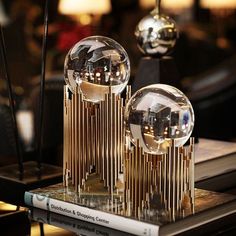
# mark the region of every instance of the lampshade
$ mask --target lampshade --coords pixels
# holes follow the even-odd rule
[[[5,25],[9,23],[9,19],[5,12],[5,11],[2,1],[0,0],[0,23],[1,25]]]
[[[108,13],[111,9],[111,5],[110,0],[60,0],[59,2],[59,6],[58,8],[60,13],[68,15],[87,14],[103,14]]]
[[[175,9],[187,8],[191,7],[193,3],[193,0],[165,0],[161,1],[161,6],[164,8],[177,8]],[[156,0],[139,0],[139,3],[142,8],[150,8],[155,6],[156,2]]]
[[[201,0],[200,3],[203,8],[207,8],[218,9],[231,9],[236,8],[236,0]]]

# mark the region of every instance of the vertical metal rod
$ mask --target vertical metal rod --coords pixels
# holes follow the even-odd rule
[[[82,121],[81,115],[82,111],[81,110],[81,106],[82,96],[79,92],[78,97],[78,127],[77,126],[78,132],[78,173],[77,171],[78,175],[77,177],[78,179],[78,191],[80,191],[80,187],[82,183],[82,156],[81,158],[82,154],[81,139],[82,134],[81,131],[82,131],[81,124],[81,119]]]
[[[116,139],[117,138],[116,144],[117,146],[116,157],[117,155],[117,171],[119,176],[120,171],[120,167],[121,155],[120,134],[121,125],[120,122],[120,97],[119,95],[116,99],[116,108],[117,116],[116,114],[117,120],[117,125],[116,129],[117,133]]]
[[[182,204],[183,199],[184,195],[183,197],[184,187],[184,161],[183,154],[181,151],[179,158],[180,156],[180,200]]]
[[[109,180],[109,185],[110,193],[112,193],[113,189],[113,157],[113,139],[112,128],[111,128],[113,124],[112,104],[112,98],[111,87],[109,87],[108,111],[108,137],[107,135],[108,139],[108,166],[109,170],[107,173],[107,177]]]
[[[23,174],[24,170],[23,163],[23,157],[20,145],[19,138],[18,129],[16,119],[15,107],[12,90],[10,77],[9,75],[7,59],[6,54],[6,50],[4,38],[3,31],[1,24],[0,25],[0,30],[1,32],[0,37],[1,51],[3,62],[4,76],[7,83],[9,100],[10,105],[11,113],[13,124],[14,133],[16,145],[16,151],[18,162],[18,167],[20,174]]]
[[[193,213],[194,213],[195,201],[195,192],[194,185],[195,177],[194,166],[195,162],[194,147],[194,138],[191,138],[190,141],[190,158],[191,164],[190,168],[191,172],[190,171],[191,181],[191,185],[190,190],[191,194],[192,208]]]
[[[187,166],[186,153],[184,148],[183,160],[184,160],[183,174],[184,173],[183,177],[184,181],[184,190],[183,188],[184,194],[185,194],[187,190],[187,176],[186,178],[187,174],[186,171],[187,173]]]
[[[180,148],[178,147],[176,147],[176,158],[177,156],[176,165],[177,163],[176,170],[176,188],[177,186],[176,193],[176,197],[175,195],[176,201],[176,209],[179,210],[180,208],[179,204],[180,200],[179,202],[180,198]]]
[[[100,131],[101,147],[100,156],[101,168],[102,172],[101,175],[103,181],[105,178],[105,144],[104,146],[105,138],[105,101],[103,101],[101,102],[100,119],[100,129],[99,133]]]
[[[79,117],[78,110],[78,99],[79,95],[77,91],[77,90],[76,88],[75,99],[75,188],[76,192],[80,191],[78,189],[79,184],[78,181],[78,163],[79,147],[78,130],[78,115]]]
[[[110,141],[109,136],[109,109],[108,111],[109,105],[109,98],[108,94],[105,94],[106,99],[105,100],[105,123],[105,140],[104,144],[105,146],[105,178],[106,186],[109,187],[110,181],[109,177],[108,179],[109,173],[109,167],[108,169],[109,163],[108,165],[109,161],[108,162],[109,154]]]
[[[138,174],[139,174],[138,171],[138,163],[139,165],[138,161],[139,157],[138,159],[139,149],[138,151],[139,147],[139,142],[138,138],[136,142],[135,155],[135,164],[134,168],[135,178],[134,190],[134,194],[135,210],[135,216],[137,216],[138,200],[138,179],[139,181]]]
[[[155,10],[157,14],[160,14],[161,2],[161,0],[156,0],[156,3]]]
[[[71,119],[71,169],[72,185],[76,184],[75,183],[75,168],[74,164],[76,163],[74,163],[75,157],[75,128],[74,124],[75,118],[75,94],[73,94],[72,98],[72,102],[71,106],[72,110],[71,115],[72,116]]]
[[[158,194],[160,194],[161,196],[162,192],[162,180],[161,182],[162,178],[162,175],[163,171],[162,167],[163,159],[163,155],[161,155],[159,156],[158,165],[158,173],[159,171],[158,180],[158,184],[157,182],[158,186]],[[162,200],[163,202],[163,199]]]
[[[132,150],[131,156],[132,160],[131,169],[132,174],[131,177],[131,200],[133,209],[135,209],[135,193],[134,195],[135,189],[135,152],[136,146],[134,147],[132,147],[131,152]]]
[[[64,125],[63,132],[64,139],[63,146],[63,183],[66,188],[67,186],[67,177],[66,175],[68,167],[68,115],[67,98],[68,100],[67,93],[68,93],[67,90],[68,89],[67,86],[64,86],[64,117],[63,121]]]
[[[123,124],[124,124],[124,120],[123,122],[124,116],[123,118],[124,114],[123,100],[124,99],[120,98],[120,109],[119,107],[120,113],[119,117],[120,119],[120,140],[119,138],[120,146],[120,154],[121,152],[120,159],[120,172],[123,172],[123,154],[125,150],[124,151],[125,135],[125,128]]]
[[[71,134],[72,136],[72,124],[71,120],[72,116],[71,113],[72,115],[72,100],[73,99],[69,100],[68,105],[69,103],[68,110],[68,128],[69,126],[68,132],[69,130],[68,134],[68,138],[69,136],[68,141],[69,146],[68,153],[68,160],[69,158],[68,166],[70,173],[70,178],[72,175],[71,171],[72,171],[71,165],[72,167],[71,163],[72,151],[71,146],[72,138]]]
[[[172,216],[174,220],[175,217],[175,211],[176,207],[175,203],[176,187],[176,159],[177,161],[176,154],[175,145],[175,141],[173,138],[172,142],[171,147],[172,150],[171,150],[172,168],[171,185],[171,206],[173,215]]]
[[[116,186],[118,178],[118,160],[117,143],[117,132],[118,127],[117,120],[117,98],[115,94],[113,92],[112,95],[112,99],[113,121],[113,128],[112,126],[113,132],[113,153],[114,157],[113,161],[114,175],[113,173],[114,179],[113,178],[114,186]]]
[[[46,59],[47,40],[48,32],[48,0],[45,0],[44,19],[44,27],[43,42],[42,49],[41,68],[41,75],[40,88],[39,107],[39,115],[38,134],[37,140],[38,142],[38,167],[39,171],[41,169],[42,155],[42,136],[43,120],[44,100],[45,80]]]
[[[168,211],[171,210],[171,205],[170,203],[171,199],[170,194],[171,196],[171,169],[172,165],[171,150],[172,147],[171,146],[168,148],[167,163],[168,163],[167,166],[168,170],[167,175],[167,182],[168,180],[167,185],[167,207]]]
[[[142,164],[144,157],[142,155],[142,149],[140,146],[139,150],[138,159],[139,164],[138,167],[138,171],[139,187],[138,185],[139,192],[138,190],[139,198],[138,196],[139,200],[139,206],[141,210],[142,207],[142,200],[145,200],[142,198],[143,184],[144,186],[143,179],[143,164],[142,166],[143,162]]]
[[[164,178],[163,176],[164,180],[163,182],[164,190],[163,188],[164,194],[163,192],[164,196],[165,206],[167,208],[167,186],[168,180],[167,182],[167,177],[168,165],[167,167],[168,163],[167,165],[168,155],[166,154],[164,154],[164,176],[163,174]]]
[[[86,123],[85,128],[85,152],[86,150],[85,158],[86,156],[85,160],[86,174],[86,178],[87,180],[87,176],[89,172],[90,162],[90,155],[89,138],[89,127],[90,123],[89,114],[89,106],[88,102],[86,102],[85,115],[85,125]]]
[[[90,115],[90,110],[89,105],[88,103],[85,111],[86,113],[86,128],[85,132],[86,136],[86,146],[85,144],[86,148],[86,180],[87,178],[87,173],[90,173],[90,165],[91,161],[90,156],[90,134],[89,130],[91,122],[90,119],[91,118]]]
[[[101,172],[99,160],[100,160],[100,148],[99,137],[99,133],[98,131],[100,122],[99,117],[99,113],[97,105],[95,108],[95,123],[96,121],[95,128],[95,150],[96,148],[95,155],[95,161],[96,171],[97,175],[98,173],[100,174]]]
[[[132,153],[134,153],[130,150],[131,151],[127,152],[127,157],[129,165],[128,168],[129,168],[128,171],[128,183],[129,189],[128,187],[129,192],[128,192],[129,194],[128,199],[129,203],[131,201],[132,193],[133,184],[132,181],[132,174],[133,176],[132,170],[132,166],[133,160]]]
[[[82,174],[82,183],[85,178],[86,174],[85,165],[85,104],[83,101],[81,104],[81,108],[82,114],[81,112],[82,120],[81,125],[82,135],[81,133],[82,139],[82,144],[81,142],[82,148],[81,146],[82,150],[82,166],[81,170]]]
[[[143,161],[142,159],[143,165],[143,184],[144,182],[143,190],[143,197],[142,197],[145,201],[146,203],[147,198],[146,200],[147,187],[147,183],[148,185],[147,180],[147,156],[142,150],[143,157]]]

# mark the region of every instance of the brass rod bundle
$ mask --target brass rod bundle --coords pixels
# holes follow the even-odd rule
[[[192,213],[194,210],[194,139],[190,138],[190,145],[187,147],[176,147],[175,140],[170,140],[169,146],[166,153],[162,154],[154,154],[146,153],[140,145],[138,139],[135,146],[132,146],[129,138],[125,136],[124,117],[124,107],[123,100],[120,96],[113,93],[110,86],[109,93],[104,95],[104,100],[95,104],[90,102],[84,101],[81,92],[77,89],[76,93],[72,94],[66,85],[64,88],[64,123],[63,178],[64,186],[68,186],[69,182],[75,187],[75,191],[80,192],[80,190],[85,188],[87,179],[91,173],[96,174],[103,183],[104,188],[113,196],[114,190],[118,188],[118,183],[123,173],[124,185],[123,203],[126,214],[133,214],[138,217],[142,217],[141,214],[149,211],[151,206],[155,202],[157,209],[161,209],[168,213],[168,217],[172,220],[179,216],[184,214],[185,209],[191,207]],[[131,95],[130,90],[128,86],[126,96],[125,103],[126,105]]]
[[[90,102],[84,101],[81,92],[77,89],[76,93],[72,94],[69,90],[68,86],[64,86],[64,150],[63,155],[64,185],[67,187],[70,179],[71,184],[75,186],[75,190],[78,191],[85,186],[86,181],[89,175],[93,172],[99,175],[101,180],[104,182],[104,186],[112,193],[117,186],[117,182],[123,169],[124,132],[123,119],[124,107],[123,100],[119,95],[115,95],[109,87],[109,93],[105,95],[105,99],[96,104]]]
[[[128,150],[126,148],[125,156],[124,187],[125,185],[124,196],[125,206],[130,205],[134,215],[138,216],[140,210],[145,211],[153,200],[156,198],[160,199],[159,205],[160,209],[166,210],[172,220],[175,220],[176,216],[180,215],[183,210],[191,205],[191,210],[194,211],[194,141],[191,137],[189,147],[176,147],[174,139],[171,141],[166,154],[161,154],[157,155],[145,153],[141,147],[140,147],[138,142]]]

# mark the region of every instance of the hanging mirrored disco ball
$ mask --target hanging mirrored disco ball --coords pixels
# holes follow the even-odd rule
[[[126,106],[125,111],[125,123],[127,136],[130,136],[132,142],[135,144],[138,138],[140,145],[144,150],[146,152],[154,154],[161,154],[166,153],[167,147],[169,146],[171,139],[175,139],[176,146],[180,146],[184,145],[191,135],[194,125],[194,112],[191,104],[189,100],[181,91],[174,87],[163,84],[155,84],[143,88],[139,90],[131,97]]]
[[[170,17],[162,14],[159,14],[159,10],[154,9],[151,13],[142,19],[138,24],[135,31],[135,34],[137,41],[138,46],[142,53],[146,55],[153,56],[162,56],[167,54],[172,51],[176,43],[179,34],[177,29],[176,24]]]
[[[109,92],[109,88],[111,88],[111,93],[120,94],[127,85],[130,75],[130,63],[128,55],[122,46],[115,41],[109,38],[101,36],[92,36],[84,39],[75,44],[68,53],[65,59],[64,70],[65,81],[73,93],[76,91],[76,87],[79,86],[84,98],[84,100],[96,103],[102,100],[104,100],[105,94]]]

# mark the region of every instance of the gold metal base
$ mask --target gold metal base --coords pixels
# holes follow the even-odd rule
[[[95,104],[83,100],[82,94],[78,91],[74,94],[70,93],[66,85],[64,91],[64,155],[63,172],[64,186],[68,187],[70,181],[74,187],[75,191],[79,193],[86,189],[86,183],[89,177],[92,173],[99,177],[105,190],[113,196],[115,190],[124,189],[124,196],[123,205],[127,215],[134,215],[137,217],[146,212],[149,218],[149,213],[150,205],[156,206],[158,212],[162,209],[172,222],[178,216],[182,217],[185,213],[185,209],[190,209],[194,213],[194,140],[191,138],[189,147],[176,147],[174,140],[171,140],[166,154],[156,155],[145,153],[137,141],[136,146],[131,147],[129,138],[125,138],[123,121],[124,111],[123,99],[118,95],[113,94],[110,89],[108,94],[105,94],[105,100]],[[130,96],[130,87],[127,88],[126,104]]]
[[[80,189],[84,188],[88,175],[94,171],[100,175],[101,179],[104,183],[104,187],[106,187],[111,194],[116,187],[119,180],[120,173],[123,172],[124,135],[123,122],[123,115],[124,109],[123,100],[120,95],[116,95],[109,90],[109,94],[105,94],[105,100],[95,104],[83,100],[82,94],[78,91],[74,94],[69,94],[68,88],[66,85],[64,88],[64,162],[63,166],[64,172],[64,185],[68,187],[68,179],[71,179],[76,191],[80,191]]]
[[[125,155],[124,200],[127,209],[132,209],[136,212],[132,213],[137,216],[139,215],[141,210],[147,209],[148,211],[151,202],[156,202],[158,209],[162,209],[168,212],[172,220],[174,220],[177,215],[184,214],[184,209],[189,208],[194,212],[194,141],[191,137],[190,146],[188,147],[175,147],[175,140],[172,140],[166,154],[156,155],[145,153],[137,141],[137,145],[126,151]]]

